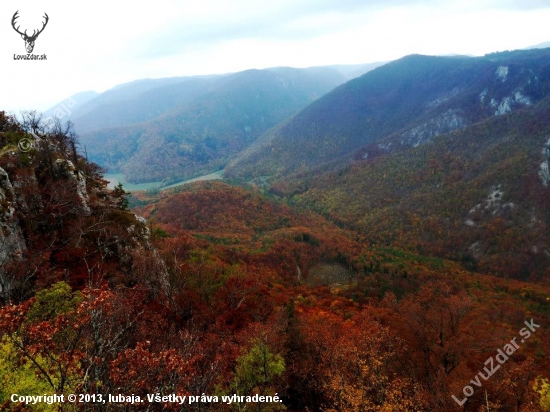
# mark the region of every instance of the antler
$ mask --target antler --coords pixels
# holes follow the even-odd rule
[[[25,32],[25,33],[20,32],[19,29],[20,26],[19,26],[16,28],[15,26],[16,20],[19,16],[18,15],[18,11],[16,11],[12,18],[12,26],[16,32],[23,36],[27,36],[26,31]]]
[[[27,35],[27,29],[23,34],[19,29],[20,25],[16,28],[15,26],[17,17],[18,18],[19,18],[18,14],[18,10],[12,17],[12,26],[16,32],[23,36],[30,39],[34,39],[43,31],[47,24],[49,20],[47,13],[44,13],[45,22],[43,22],[43,27],[39,30],[38,31],[34,30],[32,35],[30,36]]]
[[[33,36],[32,34],[31,38],[35,38],[43,31],[47,24],[49,20],[49,18],[47,14],[45,13],[44,12],[45,16],[43,16],[45,19],[45,23],[44,21],[43,26],[36,34],[35,32],[36,30],[33,31]]]

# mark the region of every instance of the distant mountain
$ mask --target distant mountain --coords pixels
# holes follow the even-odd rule
[[[87,91],[85,92],[81,92],[71,96],[62,102],[59,103],[45,112],[43,114],[45,118],[51,117],[55,117],[60,120],[64,118],[67,120],[73,115],[73,113],[77,112],[84,106],[89,102],[99,96],[99,93],[92,91]]]
[[[86,104],[81,105],[70,115],[70,120],[74,122],[77,133],[85,133],[110,127],[117,127],[150,120],[168,112],[203,93],[210,91],[209,87],[214,79],[221,76],[195,76],[193,77],[182,77],[158,79],[144,79],[117,86],[103,93]]]
[[[444,57],[413,55],[387,64],[342,85],[313,103],[292,118],[269,131],[232,161],[226,170],[226,176],[248,179],[256,177],[280,177],[296,172],[303,172],[321,165],[339,167],[357,158],[367,159],[407,149],[428,142],[438,135],[460,129],[490,117],[500,115],[535,104],[545,96],[550,85],[550,50],[533,50],[490,54],[480,58],[460,57]]]
[[[540,43],[536,45],[525,48],[525,50],[535,49],[550,48],[550,41],[548,42],[546,42]]]
[[[88,92],[77,93],[47,111],[44,115],[53,115],[54,110],[71,101],[72,107],[66,118],[74,122],[79,133],[84,133],[109,127],[116,127],[150,120],[170,111],[202,94],[212,91],[216,87],[213,82],[226,75],[219,75],[194,76],[138,80],[116,86],[104,93]],[[340,83],[359,76],[381,65],[383,63],[371,63],[369,64],[345,65],[325,66],[337,72],[341,75]],[[318,68],[312,67],[304,70],[313,72]]]
[[[346,81],[359,77],[368,72],[386,63],[387,62],[376,62],[372,63],[361,64],[349,65],[337,65],[325,66],[328,68],[334,69],[341,73],[344,77]]]
[[[108,92],[92,101],[72,118],[90,159],[111,170],[124,172],[127,181],[140,182],[164,180],[168,183],[221,169],[236,154],[246,148],[267,130],[292,115],[346,80],[345,76],[335,69],[321,67],[307,69],[277,68],[262,70],[253,70],[222,76],[169,80],[167,84],[152,87],[150,82],[126,85]],[[141,93],[136,92],[136,86],[143,88]]]

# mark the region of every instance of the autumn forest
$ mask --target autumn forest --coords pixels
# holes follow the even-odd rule
[[[502,52],[480,58],[409,56],[376,68],[351,80],[328,72],[245,72],[203,92],[201,79],[177,114],[84,131],[80,141],[78,118],[48,124],[37,111],[15,116],[0,111],[0,410],[13,411],[87,410],[92,411],[401,411],[550,411],[550,90],[550,51]],[[224,178],[129,193],[121,183],[113,187],[105,178],[105,165],[137,182],[163,180],[164,185],[224,168]],[[24,403],[13,396],[81,394],[86,402]],[[164,137],[163,153],[143,142],[157,133]],[[282,93],[277,78],[289,82]],[[186,396],[184,405],[173,399]]]

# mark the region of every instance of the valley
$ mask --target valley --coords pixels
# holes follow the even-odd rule
[[[220,170],[209,174],[186,180],[166,186],[163,186],[163,181],[137,184],[133,184],[126,181],[123,174],[104,174],[104,178],[109,182],[108,188],[113,189],[117,184],[122,184],[125,190],[129,192],[138,191],[145,191],[157,189],[163,190],[172,188],[197,181],[222,179],[224,170]]]
[[[88,410],[182,410],[182,406],[164,400],[204,396],[189,408],[205,411],[500,411],[550,411],[550,176],[550,48],[491,53],[480,57],[411,55],[383,64],[257,69],[218,75],[144,79],[119,85],[100,94],[87,92],[75,95],[69,123],[49,124],[34,111],[16,117],[0,111],[0,406],[14,411],[11,394],[105,394],[116,394],[117,401]],[[276,396],[281,402],[248,403],[243,399]],[[504,359],[496,370],[487,370],[488,359]],[[41,405],[28,410],[57,410],[58,405]],[[159,401],[130,405],[138,398]],[[235,399],[231,405],[213,399]]]

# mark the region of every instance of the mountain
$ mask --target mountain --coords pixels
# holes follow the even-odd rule
[[[258,192],[220,182],[197,182],[169,191],[163,191],[160,195],[150,197],[142,193],[133,195],[136,212],[148,219],[152,220],[170,236],[180,236],[190,233],[201,242],[206,242],[220,248],[220,256],[230,252],[240,255],[247,261],[255,261],[259,264],[281,270],[291,281],[315,284],[323,283],[327,284],[328,279],[321,276],[322,269],[327,266],[349,276],[353,274],[350,268],[361,264],[358,260],[362,247],[353,233],[339,228],[319,215],[304,211],[298,211],[266,197]],[[340,276],[338,281],[335,276],[331,282],[348,281]],[[247,257],[249,251],[255,251]]]
[[[102,105],[86,116],[86,121],[74,117],[75,128],[81,133],[81,143],[86,147],[89,158],[112,171],[122,171],[129,182],[166,181],[175,181],[218,170],[223,167],[234,155],[247,147],[266,131],[343,82],[346,78],[335,69],[326,68],[293,69],[288,67],[262,70],[252,70],[214,78],[189,79],[183,82],[157,87],[132,98],[135,103],[127,107],[123,104],[116,103],[120,110],[125,110],[129,114],[122,117],[125,123],[137,121],[147,111],[153,119],[144,122],[121,125],[122,121],[118,120],[120,126],[103,128],[110,121],[106,115],[101,121],[92,120],[100,113],[110,110],[108,105]],[[92,122],[101,129],[89,131],[88,121]],[[154,110],[159,107],[168,110],[159,116]],[[96,105],[101,96],[89,103]],[[118,116],[113,109],[113,118]]]
[[[536,279],[547,278],[550,261],[550,176],[547,171],[550,160],[550,96],[535,106],[504,115],[490,118],[460,130],[434,138],[432,142],[399,153],[356,162],[346,169],[294,181],[282,179],[274,184],[273,190],[281,194],[287,194],[289,201],[313,208],[345,226],[361,231],[373,243],[383,245],[396,245],[418,252],[461,261],[468,267],[478,270],[523,279]]]
[[[226,175],[249,178],[271,176],[271,192],[283,197],[289,202],[315,210],[347,228],[357,230],[375,245],[394,245],[419,253],[460,261],[468,268],[520,279],[543,279],[547,277],[550,260],[550,197],[548,165],[550,161],[550,52],[545,50],[493,54],[480,58],[452,58],[411,56],[379,68],[338,88],[309,106],[291,119],[270,131],[226,169]],[[270,139],[271,151],[267,153],[266,139]]]
[[[497,53],[478,58],[462,57],[408,56],[375,69],[338,87],[291,118],[269,131],[234,159],[226,169],[225,176],[246,179],[264,176],[278,177],[324,165],[334,168],[349,163],[354,157],[370,158],[407,149],[427,142],[437,135],[457,130],[491,117],[535,104],[545,96],[550,85],[550,50],[533,50]]]
[[[99,93],[92,91],[83,92],[77,93],[64,100],[45,112],[43,114],[45,118],[49,117],[68,120],[72,116],[74,112],[77,112],[90,101],[94,99],[99,96]]]
[[[335,65],[325,66],[328,68],[336,70],[344,76],[345,81],[348,81],[357,77],[359,77],[368,72],[386,63],[387,62],[375,62],[373,63],[360,64],[350,65]]]
[[[212,81],[220,76],[200,76],[154,79],[145,79],[119,85],[99,95],[93,100],[81,105],[73,112],[69,118],[75,125],[75,130],[79,133],[85,133],[110,127],[122,126],[150,120],[172,110],[182,104],[191,100],[202,93],[207,92]]]
[[[85,133],[91,131],[143,122],[152,119],[170,111],[202,94],[212,91],[216,87],[212,82],[226,75],[210,75],[164,78],[156,79],[142,79],[119,85],[101,94],[94,92],[83,92],[70,97],[64,102],[71,101],[74,106],[67,118],[74,122],[78,133]],[[367,64],[325,66],[329,70],[333,70],[341,75],[340,83],[359,76],[381,65],[383,63],[369,63]],[[53,114],[53,110],[62,104],[61,103],[45,113],[46,117]],[[312,72],[319,68],[313,67],[300,70]],[[94,101],[89,101],[94,97]]]
[[[541,43],[525,48],[525,50],[536,49],[549,48],[550,46],[550,42],[545,42]]]

